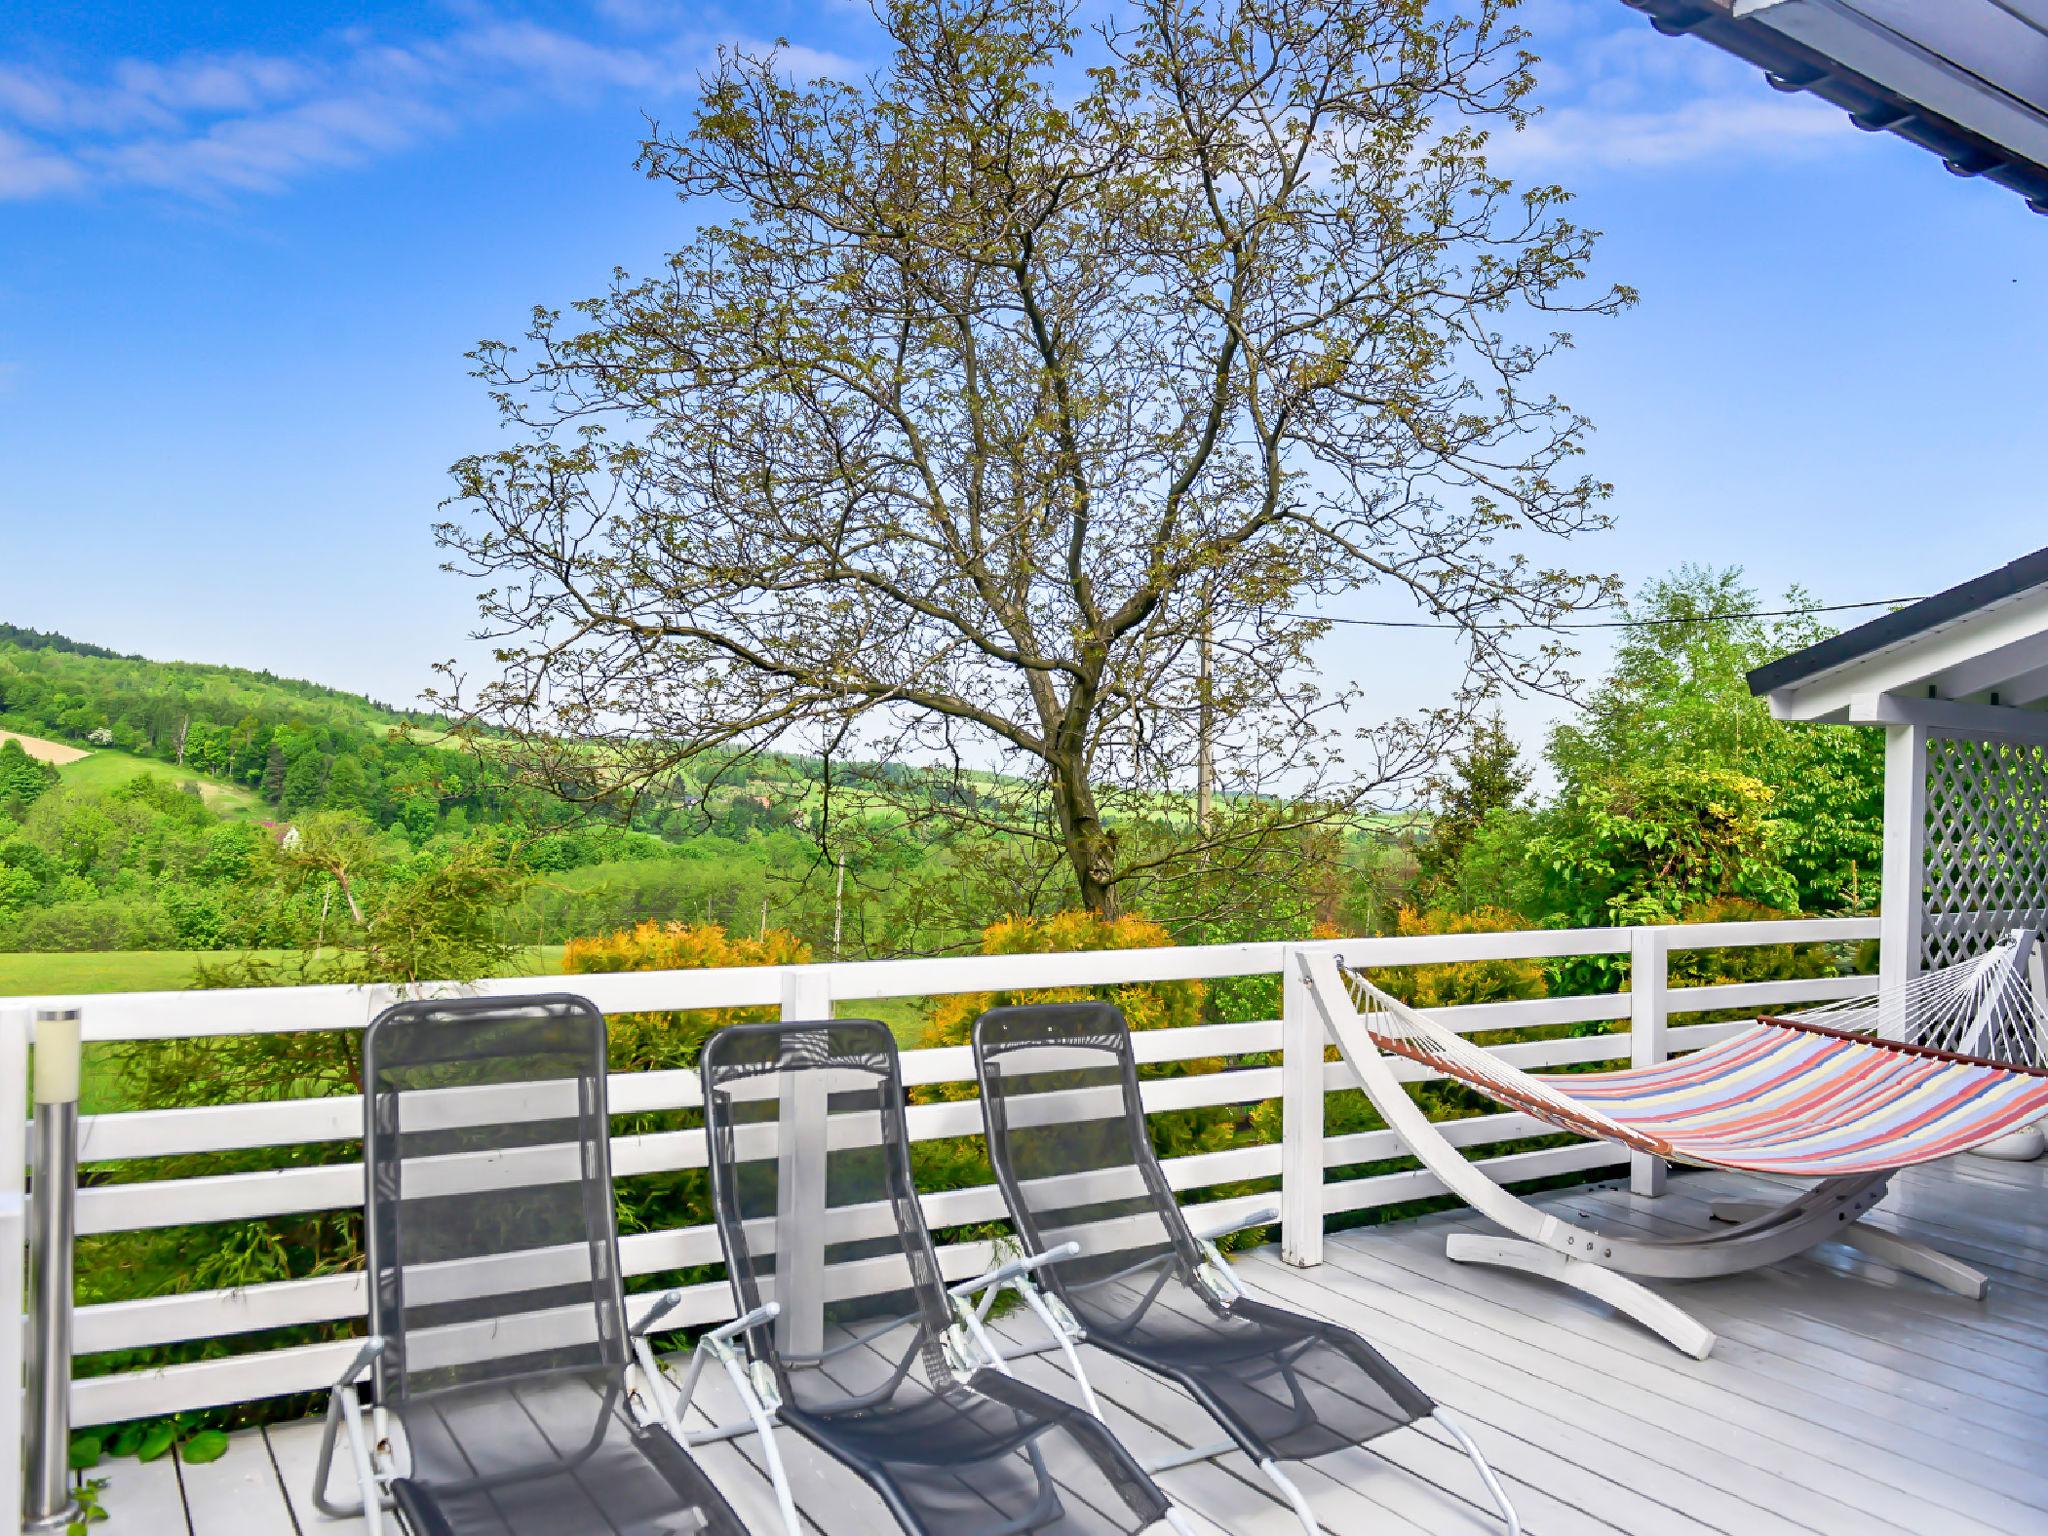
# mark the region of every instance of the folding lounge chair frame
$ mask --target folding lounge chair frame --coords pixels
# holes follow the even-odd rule
[[[1857,1220],[1882,1200],[1895,1169],[1823,1179],[1780,1205],[1720,1202],[1714,1216],[1731,1225],[1692,1236],[1659,1240],[1616,1236],[1538,1208],[1504,1189],[1454,1147],[1407,1093],[1389,1055],[1376,1042],[1347,991],[1337,952],[1300,951],[1297,959],[1330,1038],[1385,1122],[1431,1174],[1507,1235],[1452,1233],[1445,1251],[1454,1262],[1488,1264],[1544,1277],[1601,1300],[1695,1358],[1706,1358],[1716,1342],[1713,1332],[1683,1309],[1644,1285],[1641,1280],[1699,1280],[1746,1272],[1799,1255],[1824,1242],[1838,1242],[1972,1299],[1982,1298],[1989,1283],[1983,1274],[1918,1242],[1862,1224]],[[1623,1139],[1598,1125],[1586,1125],[1581,1134]]]
[[[1318,1367],[1341,1372],[1386,1406],[1349,1416],[1370,1437],[1428,1417],[1438,1424],[1470,1459],[1511,1534],[1521,1529],[1509,1496],[1463,1426],[1354,1334],[1251,1299],[1218,1248],[1220,1238],[1277,1222],[1279,1211],[1264,1208],[1196,1233],[1189,1227],[1152,1146],[1128,1026],[1120,1011],[1104,1002],[998,1008],[981,1015],[973,1039],[990,1159],[1026,1254],[1006,1268],[974,1308],[985,1321],[1000,1289],[1012,1290],[1051,1336],[1091,1412],[1102,1412],[1076,1347],[1085,1341],[1184,1386],[1226,1431],[1224,1438],[1149,1460],[1144,1468],[1155,1473],[1242,1450],[1273,1485],[1309,1536],[1320,1530],[1308,1500],[1278,1462],[1363,1442],[1323,1423],[1319,1449],[1292,1452],[1275,1444],[1315,1423],[1316,1406],[1305,1397],[1300,1362],[1318,1346],[1346,1356]],[[1248,1422],[1259,1394],[1226,1404],[1199,1371],[1166,1359],[1130,1333],[1156,1307],[1172,1317],[1160,1294],[1176,1282],[1192,1299],[1193,1339],[1213,1327],[1218,1346],[1228,1347],[1228,1329],[1268,1330],[1267,1344],[1242,1357],[1236,1371],[1246,1380],[1285,1384],[1293,1405],[1287,1422],[1261,1429]],[[1156,1270],[1119,1338],[1091,1332],[1076,1314],[1085,1293],[1134,1280],[1146,1270]],[[1105,1273],[1069,1274],[1083,1247],[1079,1241],[1053,1243],[1046,1218],[1110,1243],[1096,1258],[1117,1265]],[[1054,1129],[1060,1168],[1020,1167],[1016,1136]],[[1343,1395],[1319,1378],[1309,1385],[1330,1390],[1329,1405]],[[1025,1185],[1037,1188],[1048,1204],[1034,1205]]]
[[[885,1474],[842,1447],[803,1401],[792,1402],[793,1366],[820,1369],[911,1326],[924,1338],[865,1400],[884,1410],[915,1359],[979,1399],[994,1393],[1055,1412],[1019,1446],[1037,1472],[1040,1495],[1036,1508],[985,1534],[1021,1536],[1039,1528],[1048,1490],[1059,1492],[1040,1453],[1043,1431],[1065,1426],[1080,1447],[1112,1452],[1125,1472],[1159,1499],[1161,1521],[1178,1536],[1193,1536],[1187,1519],[1100,1423],[1018,1382],[984,1325],[995,1296],[1043,1261],[1008,1261],[971,1280],[944,1287],[910,1174],[901,1077],[893,1035],[876,1020],[839,1019],[730,1026],[708,1041],[701,1062],[714,1203],[740,1317],[700,1339],[680,1390],[662,1396],[663,1417],[691,1445],[758,1435],[789,1536],[801,1531],[774,1431],[793,1428],[866,1481],[909,1532],[930,1529]],[[879,1206],[889,1213],[908,1273],[909,1313],[890,1321],[849,1327],[850,1339],[789,1349],[782,1336],[803,1337],[802,1313],[832,1294],[827,1277],[837,1221],[860,1221]],[[864,1203],[825,1202],[826,1192],[845,1193],[823,1167],[829,1150],[838,1151],[846,1126],[828,1126],[829,1090],[800,1081],[807,1070],[844,1064],[872,1073],[885,1188],[865,1191]],[[779,1183],[768,1252],[751,1235],[765,1218],[748,1215],[738,1188],[746,1179],[736,1147],[748,1134],[774,1136],[779,1159],[815,1160],[794,1183],[809,1181],[821,1208],[790,1214],[803,1200]],[[744,1420],[687,1431],[683,1423],[709,1364],[721,1366],[744,1408]],[[778,1115],[772,1124],[736,1124],[727,1093],[779,1075]],[[794,1242],[808,1245],[784,1274],[784,1222],[810,1229]],[[793,1292],[814,1291],[800,1304],[760,1299],[762,1283],[770,1279]],[[863,1225],[871,1250],[878,1238]]]
[[[744,1526],[648,1404],[663,1402],[647,1333],[682,1301],[681,1291],[665,1292],[630,1325],[621,1286],[610,1174],[605,1023],[581,997],[553,996],[402,1003],[378,1016],[364,1039],[366,1226],[371,1332],[331,1391],[312,1497],[323,1515],[362,1519],[376,1536],[388,1511],[445,1531],[445,1502],[510,1494],[530,1521],[547,1479],[599,1461],[590,1500],[601,1506],[628,1484],[637,1516],[580,1506],[563,1536],[582,1536],[589,1518],[645,1518],[650,1514],[666,1523],[693,1512],[706,1536],[744,1536]],[[570,1407],[566,1453],[452,1480],[411,1484],[393,1447],[393,1431],[415,1413],[448,1424],[446,1445],[460,1454],[505,1449],[464,1442],[440,1405],[469,1392],[466,1423],[520,1416],[559,1390]],[[359,1497],[349,1502],[330,1494],[333,1457],[344,1434]],[[357,1389],[368,1376],[376,1394],[367,1416]],[[414,1218],[401,1209],[407,1195],[434,1209]],[[539,1418],[513,1432],[547,1441]],[[438,1201],[467,1200],[468,1223]],[[465,1353],[465,1329],[481,1341]],[[588,1414],[589,1440],[576,1441]]]

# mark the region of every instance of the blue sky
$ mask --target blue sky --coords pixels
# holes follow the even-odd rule
[[[405,702],[429,682],[430,662],[462,652],[472,610],[464,584],[441,573],[428,531],[453,458],[494,441],[496,425],[462,355],[478,337],[515,335],[533,303],[561,304],[601,287],[614,264],[645,269],[686,235],[689,214],[630,168],[645,114],[681,119],[699,67],[720,42],[791,38],[804,73],[880,62],[866,10],[845,4],[706,7],[623,0],[531,6],[54,5],[17,0],[0,20],[0,617],[154,655],[264,666]],[[1797,581],[1831,602],[1926,592],[2048,542],[2039,514],[2043,342],[2048,340],[2048,224],[2003,190],[1949,176],[1931,156],[1793,97],[1701,43],[1660,37],[1618,0],[1532,0],[1524,15],[1545,62],[1541,121],[1499,147],[1502,165],[1576,189],[1581,219],[1605,231],[1598,272],[1642,290],[1637,310],[1588,326],[1551,383],[1598,424],[1588,467],[1616,484],[1617,528],[1575,556],[1636,583],[1686,560],[1742,564],[1767,592]],[[1331,668],[1369,678],[1389,711],[1423,701],[1455,674],[1448,644],[1412,633],[1352,631],[1331,645]],[[1553,710],[1534,702],[1511,712],[1533,734]]]

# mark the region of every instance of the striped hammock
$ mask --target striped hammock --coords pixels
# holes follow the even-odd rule
[[[2005,946],[1975,960],[1924,976],[1890,998],[1865,999],[1790,1018],[1767,1018],[1719,1043],[1655,1066],[1582,1074],[1527,1074],[1345,967],[1344,974],[1367,1030],[1382,1049],[1412,1060],[1561,1130],[1614,1142],[1669,1160],[1746,1172],[1816,1178],[1878,1173],[1942,1158],[1985,1144],[2048,1114],[2048,1069],[1994,1061],[1933,1045],[1860,1033],[1912,1015],[1952,1018],[1957,1009],[1936,1007],[1937,996],[2004,1017],[2017,1013],[2026,974]],[[1953,1028],[1923,1033],[1954,1039]]]

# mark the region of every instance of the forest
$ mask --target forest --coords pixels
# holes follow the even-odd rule
[[[876,813],[821,839],[820,763],[790,756],[757,760],[723,778],[715,764],[612,817],[572,807],[495,771],[490,744],[458,737],[444,720],[263,673],[121,657],[90,644],[10,629],[0,641],[0,730],[90,753],[60,766],[0,742],[0,952],[343,952],[386,906],[405,903],[424,884],[471,881],[486,908],[463,919],[505,964],[516,946],[551,946],[648,922],[685,922],[758,938],[773,928],[847,958],[972,948],[992,922],[1050,915],[1075,904],[1058,886],[1026,892],[937,834]],[[1723,619],[1761,606],[1738,572],[1687,569],[1647,585],[1629,604],[1623,644],[1574,712],[1532,753],[1487,712],[1410,801],[1332,830],[1281,830],[1305,876],[1264,910],[1236,911],[1182,885],[1145,912],[1182,942],[1451,925],[1579,926],[1774,913],[1832,914],[1871,911],[1876,891],[1882,746],[1869,731],[1779,724],[1746,688],[1745,670],[1825,633],[1810,617]]]

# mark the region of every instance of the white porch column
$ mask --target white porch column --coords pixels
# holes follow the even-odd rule
[[[1283,1132],[1281,1210],[1281,1245],[1283,1262],[1308,1268],[1323,1262],[1324,1029],[1296,948],[1287,945],[1282,951],[1283,1003]]]
[[[1892,996],[1920,971],[1924,917],[1923,888],[1926,830],[1927,727],[1915,724],[1892,724],[1886,729],[1883,853],[1881,888],[1880,996]]]
[[[1632,931],[1630,945],[1631,1066],[1640,1068],[1662,1063],[1668,1055],[1667,1025],[1668,1021],[1668,933],[1656,927],[1638,927]],[[1667,1166],[1662,1159],[1636,1151],[1630,1157],[1632,1192],[1643,1197],[1659,1197],[1665,1192]]]

